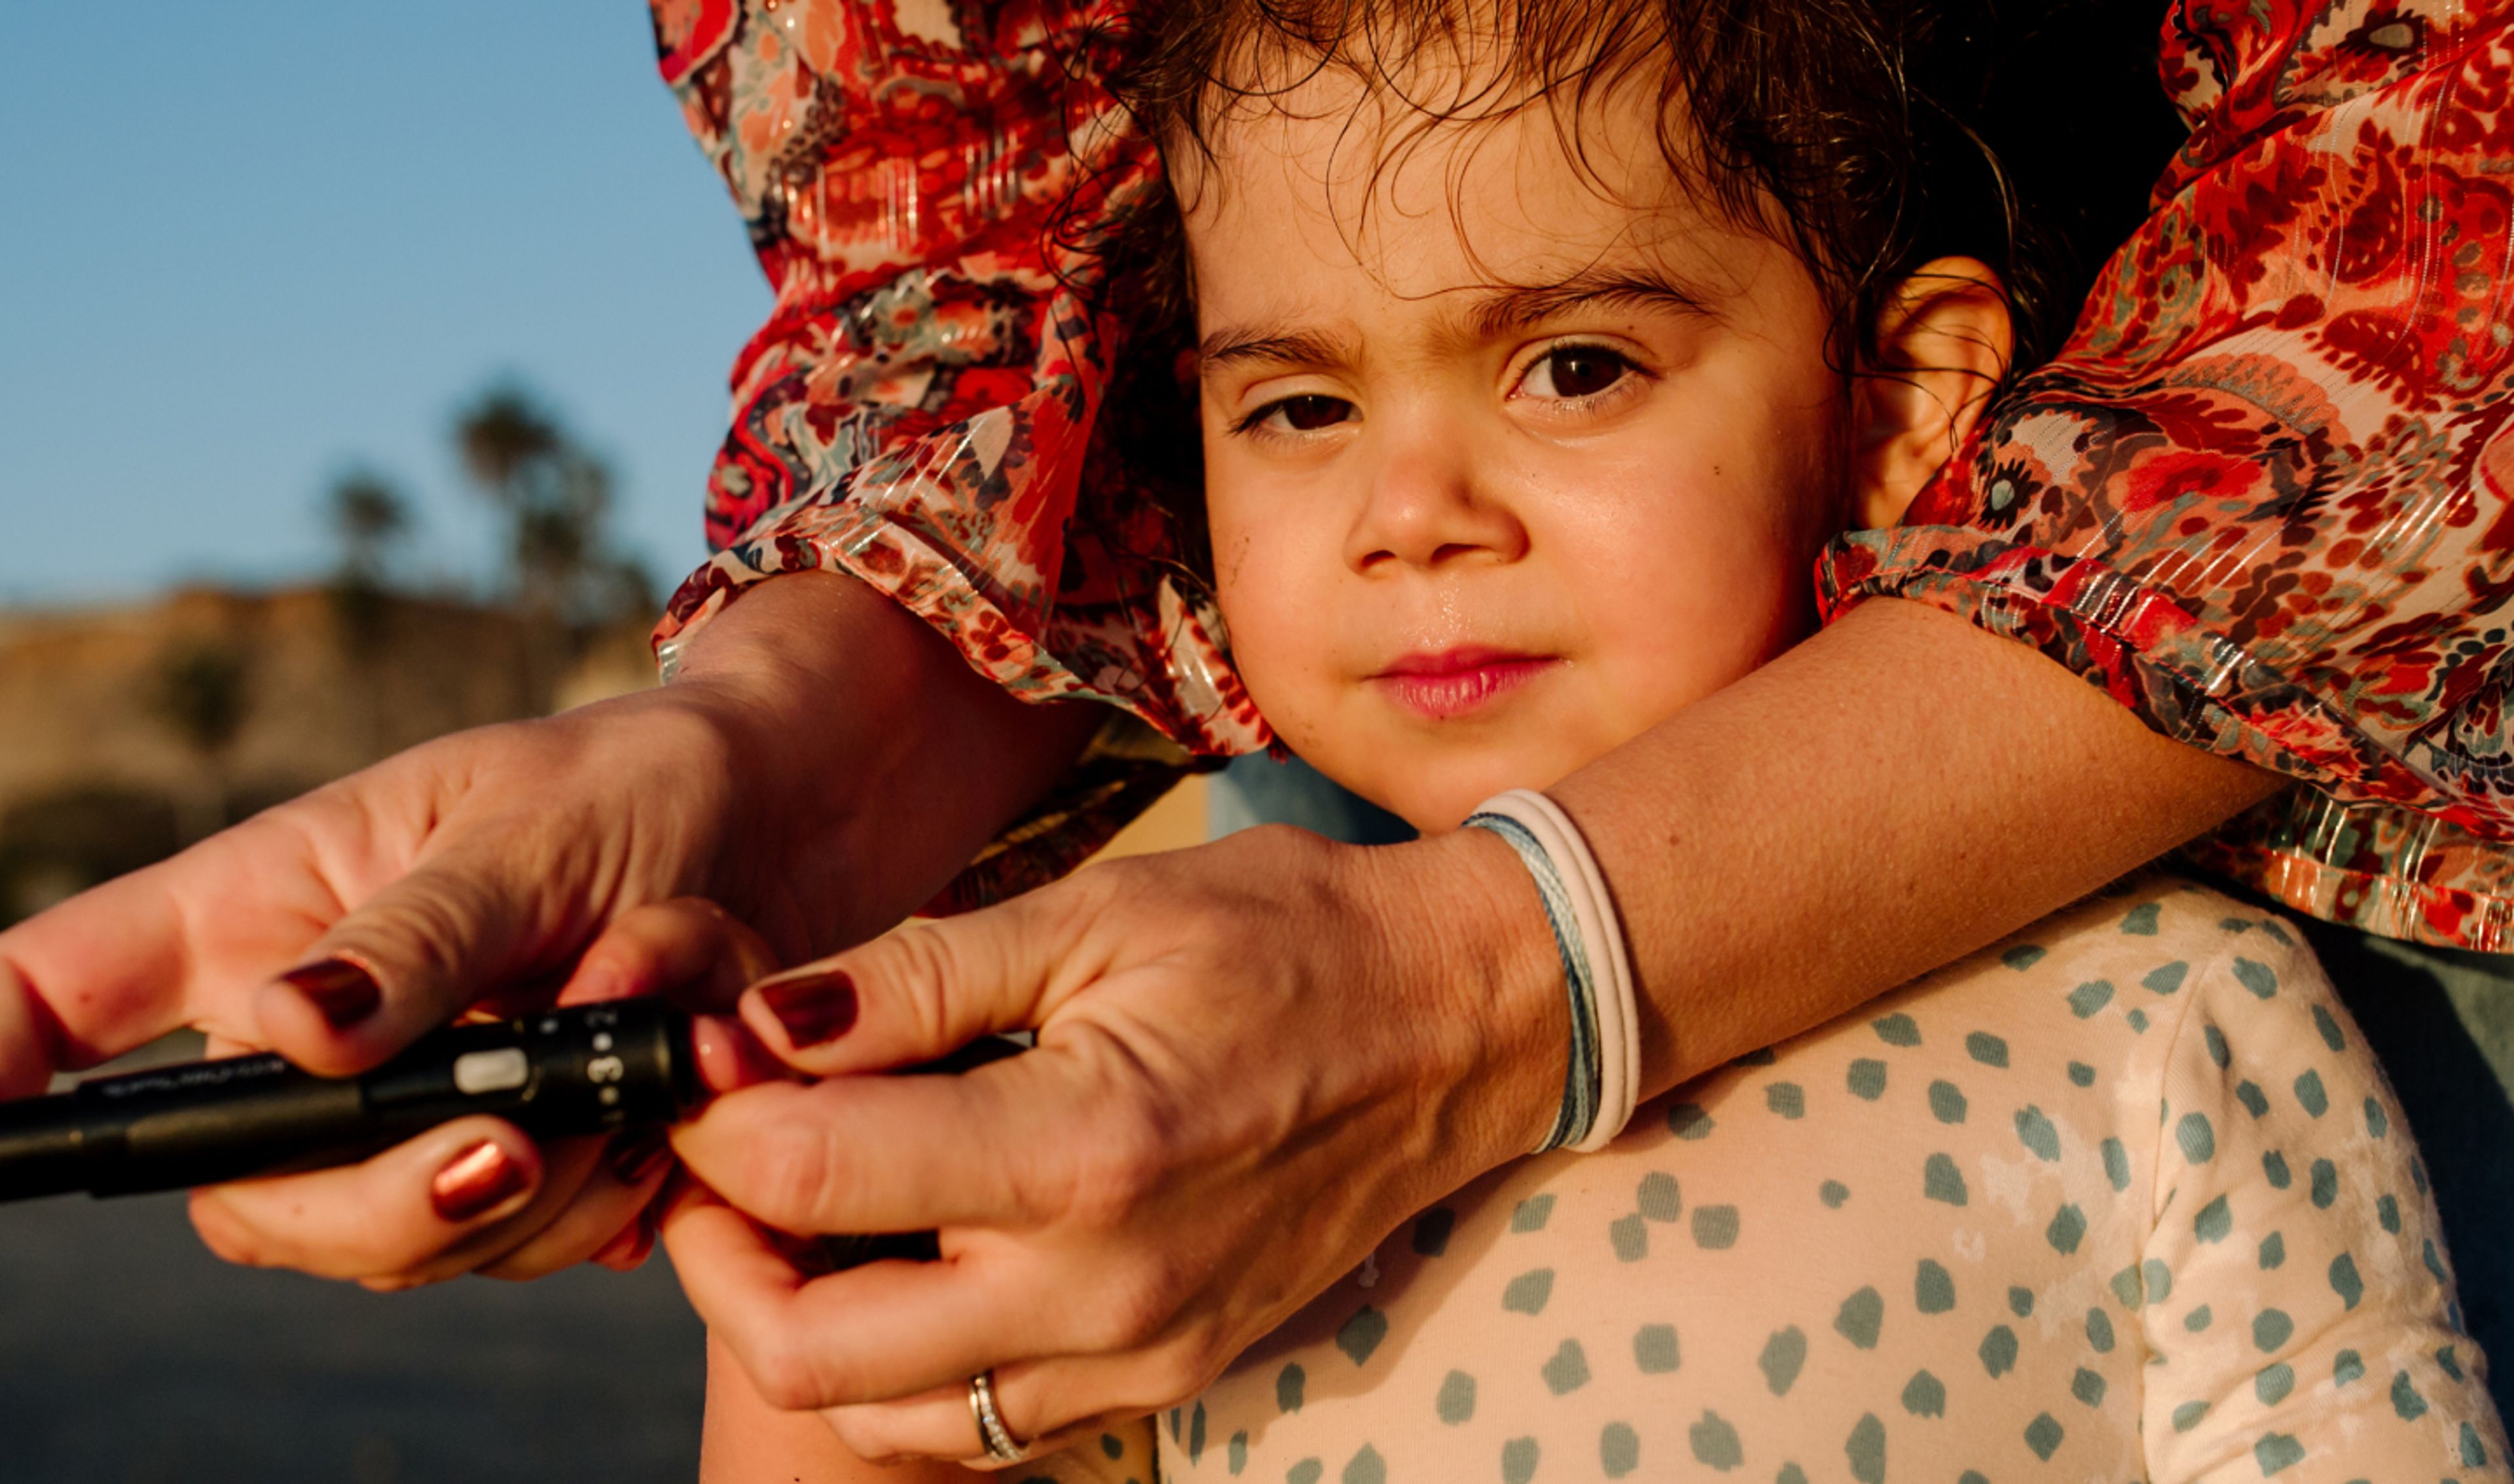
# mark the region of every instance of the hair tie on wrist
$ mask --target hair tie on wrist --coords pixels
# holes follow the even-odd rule
[[[1585,1152],[1605,1147],[1628,1124],[1637,1103],[1639,1068],[1636,995],[1621,925],[1602,874],[1581,834],[1565,813],[1543,793],[1516,788],[1484,801],[1465,822],[1465,826],[1486,829],[1509,843],[1529,870],[1546,912],[1563,969],[1570,1011],[1570,1052],[1561,1103],[1553,1127],[1534,1152],[1565,1147]]]

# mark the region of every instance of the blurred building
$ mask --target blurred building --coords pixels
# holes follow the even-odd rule
[[[654,683],[642,622],[571,637],[503,607],[335,584],[252,592],[190,588],[142,606],[0,613],[0,923],[15,919],[87,885],[160,858],[215,828],[425,740],[466,727],[545,713]]]

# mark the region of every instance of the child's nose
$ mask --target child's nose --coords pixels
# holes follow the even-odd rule
[[[1525,553],[1528,536],[1506,495],[1479,478],[1472,441],[1452,431],[1427,428],[1410,437],[1393,439],[1372,470],[1369,485],[1345,545],[1348,563],[1358,573],[1393,567],[1434,569],[1465,561],[1513,562]]]

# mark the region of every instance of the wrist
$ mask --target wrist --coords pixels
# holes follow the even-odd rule
[[[1551,1129],[1561,1105],[1568,1050],[1569,1018],[1561,963],[1546,915],[1526,869],[1507,843],[1484,830],[1461,829],[1411,844],[1362,853],[1381,870],[1379,921],[1413,924],[1414,932],[1391,935],[1406,986],[1407,1011],[1424,1026],[1430,1074],[1456,1098],[1445,1121],[1468,1179],[1535,1149]]]
[[[712,775],[707,783],[720,799],[721,842],[703,892],[762,929],[788,960],[815,956],[877,933],[919,903],[865,890],[872,825],[865,794],[871,780],[895,780],[901,768],[882,746],[915,731],[913,699],[894,684],[898,667],[884,664],[882,642],[906,616],[851,579],[826,574],[795,574],[757,585],[691,636],[657,702],[688,725]]]
[[[722,739],[732,834],[719,871],[721,900],[763,902],[753,924],[791,923],[813,954],[829,952],[876,935],[926,902],[1068,766],[1105,713],[1095,704],[1026,704],[978,672],[945,637],[900,603],[850,576],[799,572],[757,584],[689,636],[669,687]]]

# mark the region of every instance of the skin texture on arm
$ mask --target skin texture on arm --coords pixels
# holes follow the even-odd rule
[[[1889,600],[1863,605],[1812,640],[1549,790],[1579,822],[1616,894],[1641,984],[1643,1096],[1654,1096],[1727,1060],[1811,1026],[2045,914],[2270,794],[2281,781],[2254,768],[2161,739],[2095,688],[2038,655],[1925,605]],[[1684,808],[1666,810],[1667,780],[1683,780]]]

